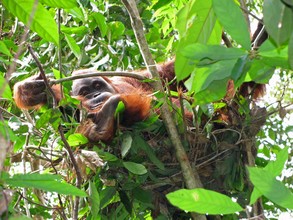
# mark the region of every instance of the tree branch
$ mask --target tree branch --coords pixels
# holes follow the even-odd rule
[[[148,79],[148,78],[142,75],[132,72],[124,72],[108,71],[104,72],[96,71],[92,71],[92,72],[87,74],[77,75],[67,77],[56,80],[50,80],[50,85],[52,85],[74,80],[85,78],[95,77],[102,76],[116,76],[131,77],[140,80],[144,80]]]
[[[61,123],[58,127],[58,131],[60,135],[61,139],[64,144],[64,146],[67,151],[69,155],[69,157],[72,163],[76,173],[76,186],[77,188],[81,188],[82,178],[80,170],[72,150],[65,137],[63,129],[61,125]],[[48,79],[47,79],[42,66],[35,54],[31,46],[27,46],[38,67],[40,71],[40,74],[50,94],[53,98],[53,108],[57,108],[57,100],[55,95],[49,83]],[[79,197],[75,197],[74,207],[73,212],[72,218],[73,220],[77,220],[78,218]]]
[[[192,169],[186,153],[181,142],[180,137],[177,130],[171,113],[168,106],[166,96],[162,98],[163,103],[161,113],[162,113],[162,117],[170,137],[171,141],[174,146],[176,153],[176,157],[179,162],[187,188],[194,188],[203,187],[198,174],[197,170]],[[143,30],[143,24],[140,17],[136,4],[134,0],[122,0],[122,2],[125,6],[128,12],[131,19],[131,23],[142,55],[147,68],[151,74],[153,78],[159,78],[159,74],[154,61],[150,52]],[[161,92],[164,92],[163,88],[162,83],[158,81],[155,81],[151,83],[154,89]],[[198,219],[206,219],[204,215],[199,215],[195,217]]]

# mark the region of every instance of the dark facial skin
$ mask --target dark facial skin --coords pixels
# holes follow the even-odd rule
[[[111,84],[101,77],[94,77],[96,78],[91,78],[75,80],[73,83],[72,95],[75,96],[83,97],[83,102],[82,104],[90,110],[93,110],[99,107],[104,102],[116,93],[115,89],[111,86]]]

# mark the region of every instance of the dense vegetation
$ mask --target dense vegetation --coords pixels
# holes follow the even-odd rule
[[[1,0],[0,5],[1,14],[0,33],[0,126],[0,215],[5,219],[198,219],[208,218],[213,219],[274,218],[285,214],[292,215],[293,206],[292,181],[292,142],[293,127],[292,123],[293,15],[293,0],[257,0],[253,1],[213,0],[147,0],[135,1],[144,26],[143,30],[132,24],[130,18],[131,10],[124,5],[128,1],[76,0],[57,1],[51,0]],[[74,132],[79,124],[74,115],[79,102],[70,96],[72,80],[62,82],[64,97],[57,108],[52,108],[52,98],[42,109],[26,111],[17,108],[12,97],[12,88],[15,83],[44,70],[48,78],[56,80],[70,76],[73,70],[92,67],[100,71],[133,70],[149,67],[145,57],[149,60],[153,59],[158,63],[176,58],[176,76],[178,81],[185,79],[186,91],[160,91],[155,91],[154,112],[167,103],[177,130],[175,135],[169,128],[170,124],[154,113],[145,121],[137,123],[130,128],[119,127],[115,139],[110,143],[89,144],[85,137]],[[227,83],[233,80],[236,89],[251,81],[262,84],[270,83],[265,97],[256,102],[250,94],[239,94],[240,88],[230,97],[226,97]],[[143,31],[152,57],[145,55],[138,44],[142,39],[136,39],[135,33]],[[193,115],[192,125],[187,125],[183,111],[190,111]],[[180,99],[180,107],[172,105],[171,96]],[[176,144],[171,137],[176,137],[181,140]]]

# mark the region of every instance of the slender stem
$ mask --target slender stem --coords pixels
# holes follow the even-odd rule
[[[82,179],[80,170],[76,160],[74,156],[73,152],[64,135],[64,133],[63,129],[61,125],[59,125],[58,130],[59,133],[62,141],[63,141],[65,149],[66,149],[68,153],[76,173],[76,186],[77,188],[81,188]],[[57,100],[55,94],[52,89],[46,76],[44,72],[44,70],[40,62],[34,52],[31,46],[28,47],[28,48],[38,67],[40,71],[40,75],[43,79],[46,86],[50,94],[53,98],[53,108],[57,108]],[[73,220],[77,220],[78,218],[79,197],[75,197],[74,207],[73,212],[72,218]]]
[[[56,80],[50,80],[50,85],[52,85],[74,80],[86,78],[102,76],[116,76],[131,77],[140,80],[144,80],[148,79],[148,78],[144,76],[137,73],[129,72],[124,72],[108,71],[104,72],[89,70],[90,73],[78,75],[74,75],[72,76],[66,77]]]

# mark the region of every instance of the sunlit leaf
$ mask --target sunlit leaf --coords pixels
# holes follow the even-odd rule
[[[0,75],[0,97],[2,97],[12,101],[12,92],[10,88],[8,83],[2,75]]]
[[[285,163],[288,159],[288,146],[281,150],[281,151],[276,154],[276,160],[274,161],[269,161],[269,162],[263,169],[268,171],[275,176],[276,176],[280,175],[283,169],[284,169]]]
[[[34,14],[32,14],[33,12],[34,5],[36,1],[32,0],[3,0],[3,5],[15,16],[21,21],[25,24],[28,25],[30,18],[31,15],[34,15],[32,19],[32,24],[31,22],[30,28],[43,38],[48,41],[52,42],[56,45],[58,45],[58,34],[57,25],[51,14],[39,3],[36,8]]]
[[[96,13],[92,13],[91,15],[94,19],[95,20],[100,31],[102,37],[103,37],[107,34],[108,28],[105,17],[100,13],[98,12],[94,12]]]
[[[77,7],[78,5],[76,0],[60,0],[62,1],[58,0],[41,0],[39,1],[46,5],[52,7],[67,9]]]
[[[78,133],[73,134],[69,135],[68,139],[67,140],[69,145],[73,147],[74,146],[78,146],[88,143],[88,139],[82,134]]]
[[[89,31],[87,27],[83,26],[75,27],[67,27],[63,25],[61,25],[61,30],[63,33],[70,34],[84,35],[88,33],[88,31]]]
[[[118,21],[116,21],[108,23],[108,28],[109,26],[108,33],[108,38],[112,40],[116,40],[117,39],[122,35],[124,34],[125,28],[125,27],[123,23]]]
[[[265,196],[270,200],[275,203],[285,208],[293,209],[293,195],[291,191],[281,182],[277,180],[275,176],[269,171],[262,168],[250,167],[248,167],[250,180],[257,189]]]
[[[187,46],[198,42],[203,44],[207,43],[214,29],[216,20],[214,12],[213,12],[211,0],[193,0],[188,3],[178,14],[176,26],[179,32],[180,37],[180,41],[177,47],[176,55],[175,68],[176,75],[178,80],[182,80],[189,76],[194,68],[190,60],[182,56],[181,51],[183,49]]]
[[[186,189],[182,189],[171,193],[167,194],[167,198],[171,204],[185,211],[192,212],[196,212],[202,214],[229,214],[241,211],[244,209],[237,203],[232,201],[232,199],[227,196],[214,191],[203,189],[196,189],[190,190]]]
[[[81,54],[81,50],[77,43],[76,43],[75,39],[68,34],[64,34],[66,40],[70,48],[76,57],[79,58]]]
[[[0,55],[1,53],[6,55],[10,57],[12,56],[9,50],[6,45],[3,41],[0,41]]]

